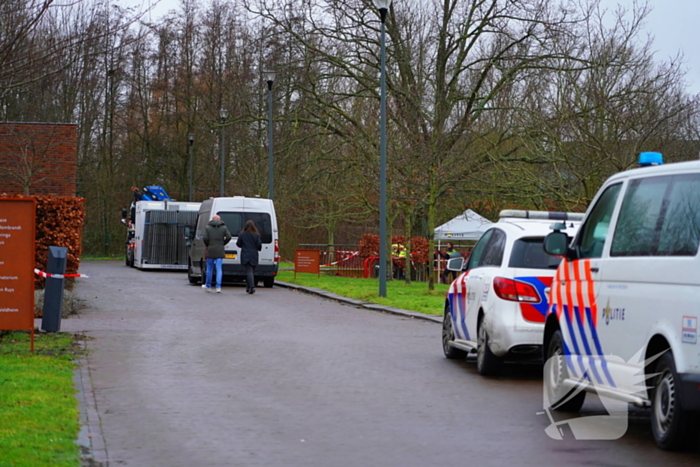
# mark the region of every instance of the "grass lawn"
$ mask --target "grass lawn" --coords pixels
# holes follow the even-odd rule
[[[35,355],[30,354],[30,337],[28,333],[16,332],[9,333],[0,331],[0,467],[80,467],[80,447],[75,443],[79,430],[79,410],[72,379],[75,366],[73,362],[79,352],[73,336],[68,334],[35,334]]]
[[[277,276],[278,280],[305,286],[323,289],[346,297],[418,312],[435,315],[443,314],[445,295],[449,286],[445,284],[435,284],[435,291],[430,291],[426,282],[414,282],[407,284],[402,280],[395,280],[387,281],[387,298],[380,298],[378,294],[379,284],[378,279],[372,279],[354,278],[326,275],[322,273],[320,279],[316,274],[299,273],[294,280],[294,271],[280,270]],[[290,263],[281,263],[280,268],[293,267]]]

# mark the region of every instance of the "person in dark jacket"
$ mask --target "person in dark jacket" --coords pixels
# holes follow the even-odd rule
[[[225,245],[233,238],[225,224],[221,219],[219,215],[214,215],[206,227],[203,237],[203,241],[207,248],[206,256],[207,260],[206,282],[201,286],[207,291],[211,290],[213,270],[216,266],[216,292],[221,293],[222,271],[222,265],[225,254]]]
[[[255,224],[252,220],[248,220],[239,235],[236,244],[241,250],[240,254],[241,264],[245,267],[247,287],[246,292],[250,294],[255,294],[255,283],[254,274],[255,268],[258,264],[258,253],[262,247],[261,237]]]
[[[447,242],[447,251],[444,253],[440,252],[441,258],[448,260],[455,257],[459,257],[462,255],[455,250],[452,242]],[[456,271],[449,271],[445,265],[442,279],[444,284],[449,284],[456,279],[458,275]]]

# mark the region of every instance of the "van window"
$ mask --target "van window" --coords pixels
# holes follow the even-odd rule
[[[672,177],[664,176],[633,180],[629,184],[621,207],[616,229],[611,248],[611,256],[648,256],[653,254],[654,245],[658,230],[657,225],[660,218],[665,195]]]
[[[682,256],[693,256],[697,254],[700,238],[700,174],[689,174],[687,175],[675,176],[671,189],[668,195],[667,207],[660,230],[657,254],[661,255]]]
[[[697,253],[700,242],[700,173],[683,175],[654,177],[630,182],[630,188],[625,196],[611,249],[611,256],[693,256]]]
[[[197,222],[196,233],[196,237],[199,238],[203,236],[207,224],[209,220],[210,215],[210,211],[204,211],[199,214]]]
[[[255,224],[261,236],[261,240],[263,244],[268,244],[272,243],[272,225],[270,213],[244,212],[229,212],[221,211],[217,213],[226,225],[232,236],[237,237],[242,230],[247,220],[252,220]]]
[[[579,258],[599,258],[602,254],[608,229],[615,205],[621,188],[621,184],[616,184],[608,187],[600,197],[585,221],[581,228],[580,240],[578,242],[578,252]]]

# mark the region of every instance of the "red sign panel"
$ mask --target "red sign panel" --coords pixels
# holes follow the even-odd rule
[[[34,285],[36,200],[31,199],[1,198],[0,203],[0,330],[23,330],[32,331],[34,327]]]
[[[297,272],[304,273],[315,273],[320,275],[320,250],[316,249],[295,249],[295,276]]]

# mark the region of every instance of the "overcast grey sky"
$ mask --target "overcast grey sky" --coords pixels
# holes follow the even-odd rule
[[[655,52],[655,58],[659,60],[665,60],[671,57],[675,57],[679,51],[683,54],[683,68],[687,71],[686,78],[689,92],[696,94],[700,92],[700,0],[650,0],[649,4],[652,10],[646,20],[645,32],[653,37],[653,43],[652,48]],[[632,0],[601,0],[601,6],[613,11],[618,4],[630,10],[635,1]],[[639,39],[644,40],[646,36]]]
[[[652,10],[646,20],[645,33],[649,34],[654,38],[653,49],[658,60],[664,60],[675,56],[680,51],[684,57],[684,68],[687,72],[686,77],[689,92],[695,94],[700,93],[700,0],[650,0],[649,4]],[[165,15],[168,11],[179,7],[179,0],[130,0],[122,0],[122,4],[146,6],[157,3],[151,13],[151,18],[155,20]],[[601,7],[610,10],[609,15],[619,5],[631,9],[636,0],[600,0]],[[642,36],[639,41],[644,41],[647,36]],[[636,1],[641,4],[642,0]]]

